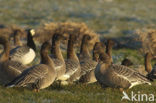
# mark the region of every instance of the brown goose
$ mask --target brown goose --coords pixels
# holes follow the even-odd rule
[[[113,88],[119,88],[126,89],[131,88],[137,85],[143,84],[147,84],[151,85],[150,81],[143,75],[136,71],[128,67],[120,65],[113,64],[112,65],[111,60],[110,58],[106,58],[106,54],[105,53],[101,53],[99,59],[100,61],[97,66],[95,70],[95,75],[97,79],[98,82],[102,85],[107,86]]]
[[[74,46],[76,42],[77,38],[76,39],[76,35],[70,34],[68,42],[67,53],[67,59],[65,60],[66,66],[66,72],[64,76],[65,79],[66,77],[66,79],[69,83],[73,83],[71,82],[78,80],[80,78],[80,74],[81,70],[79,60],[74,50]]]
[[[13,41],[14,39],[14,45],[15,47],[20,46],[22,46],[22,44],[20,40],[21,35],[21,31],[19,30],[15,30],[13,34],[13,39],[14,37]]]
[[[43,42],[40,53],[41,57],[41,63],[31,67],[27,69],[20,75],[11,82],[6,85],[8,87],[29,87],[35,90],[36,91],[40,90],[38,89],[43,89],[51,85],[54,81],[56,77],[56,73],[55,71],[54,64],[51,58],[50,58],[48,53],[51,46],[48,42],[45,42],[44,44]]]
[[[1,84],[5,84],[9,82],[19,75],[20,73],[21,75],[22,71],[26,69],[26,66],[25,66],[18,62],[9,60],[10,45],[8,39],[5,37],[1,36],[0,39],[0,44],[2,44],[4,48],[4,51],[1,53],[0,58],[0,82]]]
[[[132,61],[126,58],[124,59],[123,60],[121,64],[122,65],[126,66],[130,66],[134,64],[131,62]]]
[[[10,60],[16,61],[21,63],[25,65],[26,65],[32,62],[36,55],[35,53],[36,49],[36,46],[33,40],[33,36],[35,33],[36,32],[32,29],[28,29],[27,32],[28,33],[27,36],[27,45],[23,46],[19,46],[15,48],[10,51]]]
[[[83,61],[84,57],[86,59],[87,58],[91,58],[90,53],[88,49],[89,42],[91,39],[91,37],[90,36],[86,34],[86,35],[83,36],[81,44],[80,53],[79,55],[78,55],[80,62],[82,58]]]
[[[146,70],[148,74],[147,75],[149,79],[156,79],[156,67],[155,65],[152,69],[151,61],[153,58],[152,54],[149,52],[147,54],[146,52],[145,59],[145,63],[144,61],[145,65],[145,70]]]
[[[97,64],[98,64],[99,52],[103,52],[105,49],[105,45],[104,45],[100,42],[96,42],[93,49],[93,59],[89,58],[90,57],[86,58],[84,56],[83,60],[82,58],[80,62],[81,68],[81,77],[79,81],[81,83],[93,83],[97,81],[94,74],[95,69]],[[88,47],[86,46],[85,46],[86,48]]]
[[[64,80],[63,74],[64,75],[66,71],[66,67],[64,59],[62,55],[62,53],[60,49],[60,42],[61,40],[65,40],[66,39],[63,35],[59,34],[54,34],[52,38],[52,44],[51,53],[51,57],[53,60],[55,65],[56,73],[57,71],[57,76],[56,80]]]
[[[113,41],[109,39],[110,40],[107,40],[106,46],[106,50],[107,56],[108,54],[111,58],[112,63],[113,62],[112,55],[112,48],[114,45],[115,44],[114,41]]]

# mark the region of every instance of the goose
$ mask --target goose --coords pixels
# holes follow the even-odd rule
[[[74,47],[74,46],[76,43],[77,38],[76,35],[70,34],[69,37],[67,49],[67,59],[65,61],[66,67],[66,71],[64,75],[63,75],[65,79],[64,81],[68,82],[66,84],[75,82],[75,81],[79,80],[80,76],[81,69],[80,66],[79,60],[75,52]]]
[[[119,88],[122,90],[125,89],[129,89],[137,85],[144,84],[152,85],[151,84],[151,82],[143,75],[136,71],[131,68],[121,65],[113,64],[111,62],[111,58],[104,53],[101,53],[99,57],[99,62],[95,70],[95,76],[97,80],[100,84],[106,86],[104,87]]]
[[[133,65],[132,61],[129,59],[125,58],[125,60],[124,58],[121,64],[122,65],[129,66]]]
[[[15,47],[20,46],[22,46],[22,44],[20,40],[21,32],[21,31],[17,29],[17,30],[14,31],[13,35],[14,45]]]
[[[28,67],[25,71],[21,72],[23,73],[17,77],[12,81],[5,86],[8,87],[27,87],[32,89],[37,92],[41,89],[43,89],[49,87],[54,81],[56,77],[56,72],[54,66],[54,64],[48,53],[51,47],[51,46],[48,42],[44,42],[41,47],[40,53],[41,57],[41,63],[33,66],[29,68]]]
[[[62,53],[60,49],[60,41],[62,40],[66,40],[65,36],[64,36],[60,34],[57,34],[57,33],[53,35],[52,40],[51,54],[51,58],[53,59],[55,66],[55,67],[57,74],[56,80],[64,80],[64,78],[62,76],[64,75],[66,71],[66,67],[64,59],[62,55]]]
[[[97,61],[98,55],[97,56],[98,47],[99,49],[102,45],[101,44],[103,43],[99,42],[96,42],[93,49],[93,58],[90,57],[89,59],[89,56],[90,54],[84,51],[85,52],[80,52],[80,55],[83,55],[83,53],[86,54],[88,54],[87,58],[85,55],[85,57],[81,57],[80,62],[81,67],[81,71],[80,76],[81,76],[79,82],[82,83],[92,83],[96,82],[96,79],[94,73],[95,68],[98,63]],[[84,35],[82,41],[82,43],[86,43],[85,44],[81,44],[81,48],[81,49],[86,50],[88,50],[87,45],[88,47],[88,43],[90,39],[87,39],[89,35]],[[99,50],[101,50],[100,48]],[[82,46],[83,45],[83,48]]]
[[[145,56],[145,63],[144,61],[145,65],[145,69],[148,74],[147,73],[148,78],[152,80],[155,79],[156,79],[156,67],[155,65],[152,69],[151,61],[153,58],[152,54],[149,52],[147,52]]]
[[[35,53],[36,49],[36,48],[35,44],[33,40],[33,37],[32,37],[35,33],[34,29],[28,29],[27,32],[28,32],[27,37],[27,45],[23,46],[19,46],[15,48],[10,51],[10,60],[15,61],[17,61],[25,65],[26,65],[32,62],[36,55]]]
[[[112,63],[113,62],[112,55],[112,48],[115,44],[113,40],[109,39],[108,38],[106,45],[106,50],[107,56],[108,54],[111,58]]]
[[[81,49],[80,51],[85,50],[87,51],[85,52],[86,51],[80,52],[80,55],[88,54],[88,56],[81,57],[80,62],[81,67],[81,71],[80,76],[81,76],[79,82],[82,83],[92,83],[96,82],[96,79],[94,73],[95,68],[98,63],[97,61],[98,59],[97,51],[102,49],[98,49],[102,47],[102,43],[100,42],[96,42],[93,49],[93,58],[89,57],[89,55],[90,55],[87,47],[88,45],[89,39],[90,41],[90,36],[88,35],[84,35],[82,40]],[[83,44],[84,43],[86,44]]]
[[[89,45],[89,40],[91,40],[91,37],[89,35],[85,34],[82,38],[81,46],[80,50],[80,54],[78,54],[78,56],[79,60],[83,59],[82,60],[85,58],[91,58],[90,53],[87,46]]]
[[[23,72],[23,69],[24,71],[27,67],[22,64],[18,62],[9,60],[10,45],[8,39],[6,37],[0,36],[0,44],[2,44],[4,49],[2,53],[0,55],[0,82],[1,84],[5,84],[9,82],[15,78],[16,77]]]

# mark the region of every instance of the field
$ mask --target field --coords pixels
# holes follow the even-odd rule
[[[87,26],[99,34],[101,40],[108,38],[112,38],[118,41],[122,44],[122,48],[115,48],[113,51],[113,55],[114,63],[121,63],[122,59],[126,57],[130,59],[134,62],[134,65],[143,65],[144,61],[144,55],[139,50],[141,46],[140,42],[134,43],[135,38],[137,38],[135,31],[139,29],[148,28],[152,28],[156,27],[156,5],[155,7],[156,1],[154,0],[0,0],[0,24],[8,25],[13,24],[23,27],[28,27],[37,28],[45,23],[54,22],[65,22],[69,21],[76,22],[83,22],[87,24]],[[0,86],[0,103],[123,103],[132,103],[132,101],[125,100],[121,101],[123,94],[119,90],[110,88],[104,89],[97,83],[87,85],[85,84],[81,84],[65,86],[58,86],[57,82],[50,87],[46,89],[42,90],[38,93],[33,92],[25,88],[5,88],[2,86]],[[130,96],[132,91],[138,94],[154,94],[156,97],[156,83],[154,82],[152,86],[144,85],[138,86],[131,89],[125,92]],[[128,39],[132,40],[126,44]],[[142,101],[141,103],[147,103],[146,101]],[[137,101],[134,103],[139,103]],[[156,99],[155,102],[151,103],[156,103]]]

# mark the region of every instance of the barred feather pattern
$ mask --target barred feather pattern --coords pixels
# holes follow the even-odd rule
[[[113,64],[111,64],[108,68],[104,69],[103,73],[99,73],[100,71],[100,67],[102,66],[97,66],[99,67],[95,68],[99,70],[96,70],[97,74],[95,74],[97,79],[100,83],[100,84],[115,88],[132,88],[134,86],[141,84],[147,84],[151,85],[150,81],[143,75],[136,71],[131,68],[125,66]]]
[[[52,59],[55,65],[55,69],[57,74],[57,78],[58,78],[63,75],[66,71],[65,67],[65,63],[62,61],[58,59],[54,58]]]
[[[67,59],[66,61],[65,59],[66,69],[66,73],[64,73],[70,76],[74,74],[76,71],[77,73],[77,71],[79,68],[79,62],[76,61],[71,59]]]
[[[21,87],[23,87],[31,85],[36,88],[39,89],[43,88],[43,86],[44,88],[46,83],[45,80],[46,77],[47,81],[48,82],[49,82],[48,80],[52,80],[50,81],[52,83],[53,82],[55,78],[53,80],[50,79],[52,78],[48,78],[47,80],[48,74],[49,75],[52,75],[52,77],[55,77],[55,75],[49,74],[49,69],[50,67],[46,65],[42,64],[41,64],[34,66],[24,71],[21,75],[16,78],[6,86],[11,86],[13,85],[17,87],[23,86]],[[49,83],[46,87],[49,85],[50,85]]]
[[[80,76],[84,75],[89,72],[93,70],[93,68],[94,70],[97,64],[97,62],[91,59],[84,59],[80,61],[81,69],[81,71]]]
[[[28,53],[30,48],[27,46],[19,46],[15,48],[10,51],[10,57],[11,59],[15,57],[21,57],[25,54]]]

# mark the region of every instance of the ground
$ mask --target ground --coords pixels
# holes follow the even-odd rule
[[[126,37],[131,38],[131,37],[135,38],[137,37],[135,33],[136,29],[150,28],[154,28],[156,25],[156,5],[155,7],[156,1],[154,0],[0,0],[0,23],[8,25],[11,24],[15,24],[24,27],[31,27],[36,28],[45,23],[52,22],[61,22],[68,21],[79,22],[83,22],[87,24],[89,28],[93,29],[95,32],[99,33],[101,40],[106,37],[119,38],[119,42],[121,38]],[[112,88],[103,89],[98,83],[87,85],[83,84],[64,86],[59,87],[55,84],[48,88],[40,91],[39,93],[35,93],[30,90],[22,88],[5,88],[2,86],[0,86],[0,103],[121,103],[121,97],[124,95],[117,89],[110,89]],[[144,59],[143,55],[139,50],[140,46],[138,47],[132,44],[132,48],[126,48],[118,49],[113,50],[113,58],[115,63],[120,63],[123,58],[126,57],[130,58],[134,63],[134,65],[143,65]],[[144,85],[138,86],[126,91],[130,95],[131,91],[138,93],[139,90],[143,94],[152,94],[156,95],[155,82],[152,86]],[[123,103],[131,103],[131,101],[124,100]]]

